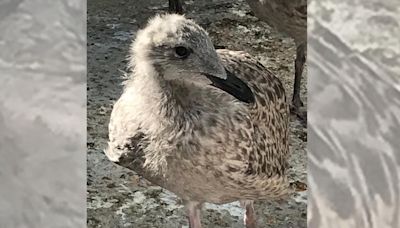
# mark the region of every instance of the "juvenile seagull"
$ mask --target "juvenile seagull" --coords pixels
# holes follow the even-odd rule
[[[151,20],[145,28],[138,32],[136,40],[132,43],[130,64],[132,73],[126,83],[123,94],[114,106],[109,123],[109,143],[105,152],[110,160],[136,172],[153,183],[173,192],[184,200],[187,209],[190,228],[201,228],[200,217],[201,205],[205,202],[222,204],[240,200],[246,210],[245,221],[246,227],[251,228],[255,227],[256,222],[253,209],[253,200],[279,198],[291,193],[285,172],[287,168],[288,144],[288,125],[289,117],[284,88],[279,80],[267,69],[246,53],[226,50],[215,50],[207,32],[193,21],[176,14],[157,16]]]

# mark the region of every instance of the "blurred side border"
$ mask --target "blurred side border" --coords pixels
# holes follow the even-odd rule
[[[355,228],[362,227],[391,228],[400,227],[400,58],[400,2],[394,1],[359,0],[355,1],[321,0],[323,1],[309,1],[308,10],[308,71],[309,75],[308,138],[308,177],[310,188],[308,207],[308,227],[313,228],[328,227]]]
[[[86,1],[75,0],[63,1],[29,0],[0,0],[0,201],[0,227],[39,227],[86,227]]]

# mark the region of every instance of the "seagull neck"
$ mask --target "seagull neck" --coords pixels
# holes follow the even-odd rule
[[[158,72],[153,69],[148,68],[147,71],[140,71],[140,69],[135,69],[137,75],[134,78],[133,86],[138,93],[139,93],[142,100],[142,104],[150,111],[154,114],[158,114],[159,120],[165,120],[172,123],[178,121],[185,116],[184,111],[185,110],[181,102],[177,98],[174,94],[173,89],[171,83],[167,82]],[[137,73],[142,72],[139,74]]]

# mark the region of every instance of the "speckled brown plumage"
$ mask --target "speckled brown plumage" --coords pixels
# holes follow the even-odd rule
[[[297,48],[296,52],[295,67],[295,78],[292,101],[292,110],[297,114],[299,107],[303,105],[300,96],[300,86],[303,69],[306,60],[307,40],[307,0],[246,0],[249,5],[256,16],[280,32],[285,34],[294,39]],[[301,117],[306,118],[306,115]]]
[[[304,65],[306,60],[307,44],[307,0],[246,0],[250,6],[256,17],[257,17],[282,33],[294,39],[296,46],[295,73],[292,100],[292,112],[300,117],[304,120],[306,120],[306,113],[299,115],[299,109],[303,104],[300,95],[300,87]],[[169,0],[169,11],[181,14],[183,13],[183,6],[184,2],[181,0]]]
[[[224,50],[215,51],[205,31],[192,21],[178,15],[158,16],[139,34],[132,48],[133,75],[127,81],[124,92],[113,108],[109,126],[109,146],[105,152],[110,159],[120,165],[133,170],[155,184],[163,187],[173,192],[191,205],[198,205],[204,202],[220,204],[240,200],[272,199],[286,196],[290,191],[286,176],[288,149],[288,126],[289,112],[284,89],[278,78],[271,72],[249,55],[243,52]],[[246,94],[240,92],[236,97],[224,90],[216,87],[201,74],[220,78],[218,82],[235,77],[249,87],[253,99],[243,101],[239,99]],[[169,46],[174,50],[174,40],[178,43],[193,48],[191,59],[175,61]],[[170,35],[165,36],[153,33],[167,27],[164,32]],[[189,208],[189,214],[197,215],[193,206]],[[244,88],[233,88],[233,91],[239,90]],[[178,34],[171,38],[171,34]]]

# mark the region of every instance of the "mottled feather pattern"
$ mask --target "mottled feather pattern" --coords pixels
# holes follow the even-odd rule
[[[288,148],[288,122],[289,118],[288,113],[288,105],[283,85],[277,77],[259,62],[246,53],[241,51],[232,51],[221,49],[217,51],[227,68],[243,80],[247,82],[254,92],[256,98],[256,102],[250,110],[253,127],[257,130],[261,130],[258,128],[263,128],[260,134],[256,134],[257,140],[257,152],[248,155],[250,163],[247,172],[249,174],[257,174],[266,173],[270,175],[277,173],[283,174],[286,168],[286,163]],[[277,154],[281,156],[276,164],[272,164],[271,162]],[[277,148],[278,153],[272,148]]]
[[[206,201],[219,203],[227,202],[244,197],[250,199],[263,197],[270,198],[287,194],[287,181],[284,175],[287,167],[286,161],[288,152],[288,109],[284,89],[278,79],[262,65],[245,53],[222,50],[217,50],[227,69],[232,71],[252,87],[256,95],[256,103],[248,105],[237,101],[231,96],[216,90],[208,90],[194,87],[189,91],[178,82],[172,83],[173,87],[191,97],[196,96],[191,107],[197,105],[197,110],[192,111],[190,115],[185,116],[185,121],[170,120],[171,126],[161,131],[158,139],[148,137],[138,128],[129,130],[128,125],[121,129],[120,123],[110,122],[110,136],[117,135],[110,142],[109,153],[113,153],[117,150],[124,155],[118,162],[123,166],[136,171],[147,178],[158,178],[157,184],[164,185],[157,176],[166,176],[170,179],[175,179],[174,183],[163,187],[174,188],[175,192],[181,192],[181,196],[192,195],[189,197],[204,201],[203,197],[209,197]],[[220,192],[227,193],[216,198],[204,195],[202,187],[196,187],[199,192],[176,188],[183,185],[187,177],[187,172],[181,176],[176,169],[191,170],[191,178],[197,178],[200,182],[204,181],[208,191],[223,188]],[[120,113],[124,113],[125,106],[119,105],[121,103],[125,104],[123,97],[121,102],[117,103],[114,109]],[[117,132],[125,128],[122,133],[126,135],[126,139],[114,144],[115,140],[121,140],[121,132],[114,133],[112,126]],[[227,118],[233,107],[237,109],[234,118]],[[165,105],[166,113],[178,112],[171,107]],[[154,152],[148,153],[142,151],[153,150],[158,147],[162,156]],[[230,102],[234,105],[226,108],[221,104]],[[205,107],[195,101],[211,104]],[[139,169],[137,165],[147,167],[146,169]],[[225,171],[233,175],[224,176]],[[205,170],[209,170],[208,174],[201,173]],[[113,122],[117,118],[112,115]],[[162,141],[156,145],[151,144]]]

